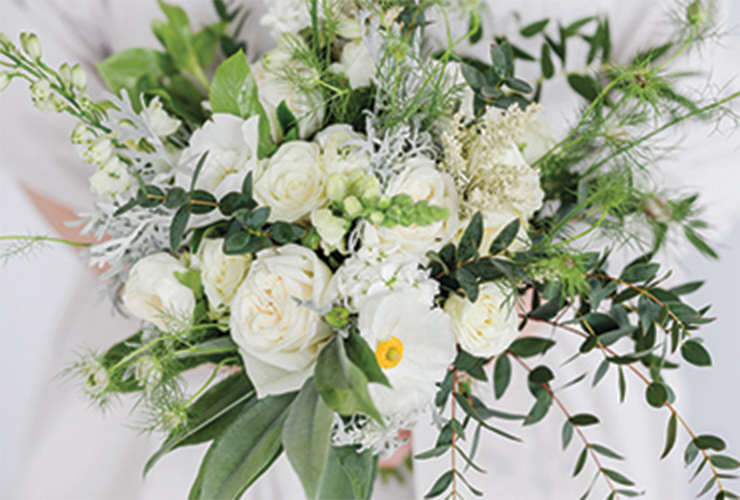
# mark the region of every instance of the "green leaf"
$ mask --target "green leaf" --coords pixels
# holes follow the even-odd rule
[[[340,465],[335,447],[330,447],[328,459],[324,468],[324,473],[320,480],[320,487],[316,498],[323,499],[345,499],[354,500],[355,498],[353,486],[349,478]]]
[[[526,419],[523,423],[524,426],[532,425],[537,423],[543,419],[547,415],[552,403],[552,396],[544,390],[539,393],[535,403],[528,414]]]
[[[160,0],[159,5],[168,20],[167,24],[157,20],[151,24],[157,38],[165,47],[175,66],[178,70],[194,74],[203,73],[193,43],[193,36],[189,20],[184,10],[180,7],[168,4]]]
[[[710,449],[716,451],[722,451],[726,449],[726,445],[724,441],[720,438],[716,436],[710,435],[701,435],[696,437],[693,441],[694,446],[700,450],[706,450]]]
[[[460,267],[455,271],[454,275],[467,297],[469,301],[474,303],[477,300],[479,292],[479,286],[478,281],[474,274],[471,271],[464,267]]]
[[[704,239],[689,226],[684,226],[684,233],[687,238],[699,251],[705,255],[714,259],[718,259],[719,257],[717,253],[708,245]]]
[[[610,365],[609,360],[608,362],[605,358],[600,364],[597,369],[592,383],[592,387],[595,387],[603,378],[606,374]]]
[[[532,23],[526,26],[520,30],[520,33],[523,37],[528,38],[532,37],[543,31],[549,23],[550,19],[544,19],[539,21]]]
[[[495,44],[495,43],[491,45],[490,53],[492,61],[493,69],[499,78],[505,78],[509,73],[508,68],[507,57],[505,53],[505,49],[504,44]]]
[[[527,358],[546,353],[555,343],[554,341],[544,338],[532,336],[528,336],[517,339],[513,342],[509,348],[508,351],[518,357]]]
[[[201,465],[203,476],[199,497],[204,498],[237,498],[263,473],[282,451],[280,439],[283,425],[296,393],[290,393],[277,396],[267,397],[257,401],[238,416],[226,430],[214,441]]]
[[[191,192],[195,191],[196,182],[208,157],[210,151],[205,151],[200,157],[198,161],[194,170],[193,176],[191,180],[190,189]]]
[[[626,477],[622,474],[616,471],[610,469],[602,468],[602,472],[608,477],[614,481],[620,484],[628,486],[634,486],[635,483]]]
[[[176,209],[182,206],[188,202],[188,196],[187,192],[183,189],[179,187],[174,187],[169,189],[167,193],[165,203],[165,207],[172,210]]]
[[[190,209],[193,214],[206,214],[215,210],[218,204],[216,199],[210,192],[200,189],[198,189],[191,192],[190,197]]]
[[[668,456],[675,444],[677,435],[677,418],[675,413],[671,413],[667,429],[665,446],[663,452],[660,457],[661,460]]]
[[[282,442],[290,462],[302,482],[307,498],[315,498],[320,485],[319,483],[328,459],[333,418],[333,413],[323,402],[317,393],[313,378],[309,378],[290,407],[282,431]]]
[[[462,64],[462,74],[465,80],[472,89],[476,91],[480,90],[486,83],[486,77],[477,69],[471,65],[467,64]]]
[[[185,428],[171,433],[159,449],[147,462],[144,469],[145,476],[164,455],[182,446],[199,444],[216,438],[236,417],[243,408],[254,400],[255,393],[252,384],[243,372],[232,375],[210,388],[191,405],[186,409],[187,421]]]
[[[528,380],[530,383],[537,384],[546,384],[554,379],[554,375],[551,370],[547,367],[543,365],[535,368],[529,373]]]
[[[178,251],[191,214],[191,205],[184,205],[175,212],[170,228],[170,249],[174,252]]]
[[[345,342],[345,347],[349,360],[360,368],[367,378],[369,382],[373,382],[390,387],[392,387],[385,374],[379,365],[375,354],[363,337],[352,330]]]
[[[444,454],[452,447],[449,443],[445,445],[439,446],[418,454],[413,457],[419,460],[424,460],[438,457]]]
[[[221,38],[228,26],[226,23],[218,22],[203,28],[192,37],[192,44],[198,59],[200,67],[205,68],[209,67],[213,61],[215,54]]]
[[[228,113],[244,119],[257,115],[265,117],[265,112],[258,98],[258,87],[247,62],[244,52],[240,51],[219,65],[216,70],[210,91],[210,99],[213,113]]]
[[[451,484],[453,478],[454,470],[449,470],[441,475],[435,482],[431,489],[427,493],[423,498],[434,498],[441,495],[448,489]]]
[[[599,423],[599,419],[595,416],[590,414],[578,414],[570,417],[569,420],[570,423],[575,426],[587,426],[594,425]]]
[[[374,404],[367,390],[368,379],[361,370],[353,363],[349,361],[341,339],[335,337],[320,352],[315,369],[315,382],[319,393],[326,404],[341,415],[352,415],[356,413],[364,413],[383,425],[383,419]]]
[[[555,68],[552,60],[551,53],[551,49],[547,43],[543,43],[541,48],[540,61],[542,73],[545,79],[550,79],[554,76],[555,72]]]
[[[221,198],[218,203],[220,212],[227,217],[234,215],[232,214],[241,209],[250,209],[254,208],[253,201],[248,198],[241,193],[237,192],[230,192]]]
[[[113,92],[117,94],[124,89],[128,90],[130,95],[137,95],[136,88],[137,83],[144,75],[157,80],[167,75],[172,74],[175,70],[170,59],[164,53],[152,49],[136,48],[120,52],[96,64],[96,68],[107,87]],[[140,104],[133,98],[132,103],[137,111]]]
[[[377,471],[377,457],[375,457],[372,450],[368,449],[360,452],[358,447],[352,446],[334,447],[333,449],[340,466],[350,481],[356,499],[369,499],[371,496]]]
[[[624,457],[615,452],[608,448],[602,445],[592,443],[591,448],[596,452],[602,455],[613,459],[620,460],[624,460]]]
[[[572,439],[573,435],[574,427],[570,422],[566,420],[563,425],[561,433],[563,450],[567,449],[568,446]]]
[[[477,257],[478,249],[480,246],[482,240],[483,230],[483,218],[481,213],[477,212],[472,218],[463,235],[458,246],[458,258],[459,262],[464,263]]]
[[[639,263],[641,264],[631,265],[624,269],[620,276],[620,279],[629,283],[636,283],[648,281],[656,275],[660,267],[660,264],[654,263]]]
[[[248,212],[247,211],[245,216],[241,217],[238,213],[236,217],[245,227],[256,231],[260,230],[266,223],[270,214],[270,207],[260,207],[256,209]]]
[[[483,358],[477,357],[472,355],[463,349],[460,349],[454,363],[454,365],[459,371],[466,372],[472,377],[479,380],[487,381],[487,376],[484,368],[486,364],[487,360]]]
[[[592,78],[586,75],[574,74],[569,74],[567,80],[572,89],[576,91],[580,95],[590,102],[594,101],[598,96],[600,92],[596,83]]]
[[[527,82],[521,79],[514,77],[509,77],[504,80],[506,85],[513,90],[523,93],[530,93],[534,90],[532,86]]]
[[[575,477],[576,476],[582,471],[586,461],[588,450],[585,446],[578,458],[573,472],[573,476]]]
[[[253,197],[253,174],[250,170],[246,176],[243,182],[242,187],[242,194],[252,201]]]
[[[282,245],[294,242],[300,240],[304,233],[302,226],[281,221],[278,221],[270,226],[270,235],[277,244]]]
[[[656,408],[661,408],[668,400],[668,392],[664,384],[659,382],[653,382],[646,388],[646,399],[648,403],[652,406]]]
[[[694,339],[690,339],[683,343],[681,347],[681,355],[686,361],[696,366],[705,367],[712,365],[711,357],[708,351],[703,346],[701,343]]]
[[[693,441],[690,441],[687,445],[685,449],[684,456],[684,462],[685,466],[690,466],[697,457],[699,453],[699,449],[694,445]]]
[[[710,455],[710,462],[717,468],[725,470],[732,470],[740,468],[740,461],[732,457],[724,455],[715,455]]]
[[[505,251],[514,241],[519,231],[521,223],[519,219],[515,219],[504,227],[494,240],[489,249],[489,253],[492,255],[496,255]]]
[[[298,128],[298,122],[294,114],[290,110],[287,105],[285,100],[282,100],[278,106],[276,111],[278,122],[283,134],[283,136],[287,136],[290,131]]]

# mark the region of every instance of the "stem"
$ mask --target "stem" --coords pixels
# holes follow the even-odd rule
[[[544,323],[578,335],[584,338],[589,338],[589,335],[565,324],[543,319],[529,317],[528,319],[532,321]],[[667,402],[663,404],[677,419],[686,432],[691,437],[692,441],[696,439],[696,435],[675,407],[671,403]],[[719,492],[725,491],[718,472],[712,463],[708,454],[705,450],[699,450],[709,466],[712,473],[715,478]],[[650,382],[631,362],[624,365],[644,383],[649,386]],[[607,354],[613,357],[622,357],[617,353],[597,340],[597,345],[603,353]],[[524,318],[526,315],[520,313],[520,317]]]
[[[586,437],[578,425],[571,424],[574,428],[587,449],[591,458],[604,478],[608,485],[612,494],[618,497],[618,494],[611,480],[606,474],[600,461],[596,453],[593,449],[591,444]],[[559,398],[557,397],[548,384],[542,383],[541,385],[557,405],[568,421],[572,416]],[[509,352],[508,354],[514,358],[527,372],[532,372],[531,368],[519,357]]]
[[[29,241],[33,242],[40,241],[59,243],[74,247],[82,247],[86,248],[92,245],[89,243],[72,241],[57,237],[43,236],[6,235],[5,235],[0,237],[0,241],[15,241],[19,240],[24,241]]]

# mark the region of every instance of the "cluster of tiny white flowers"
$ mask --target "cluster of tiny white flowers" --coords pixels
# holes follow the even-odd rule
[[[360,445],[360,451],[371,449],[374,454],[379,454],[384,457],[389,457],[401,446],[409,440],[399,436],[399,431],[413,429],[422,414],[427,411],[428,407],[423,407],[416,410],[413,414],[405,416],[384,416],[384,427],[365,415],[357,414],[347,418],[343,418],[335,413],[331,439],[333,446]]]

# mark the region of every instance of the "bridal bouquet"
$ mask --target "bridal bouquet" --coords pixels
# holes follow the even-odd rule
[[[585,380],[586,374],[555,389],[556,369],[537,360],[557,342],[555,331],[583,337],[577,356],[602,357],[590,383],[596,387],[609,370],[618,372],[621,398],[630,377],[644,385],[646,404],[667,412],[666,457],[682,431],[689,436],[684,458],[708,476],[704,492],[714,491],[717,498],[737,498],[724,484],[740,462],[726,453],[721,437],[695,433],[677,411],[677,397],[663,374],[684,364],[710,366],[712,358],[696,330],[711,319],[683,299],[702,283],[671,284],[668,271],[656,259],[667,238],[686,238],[707,256],[717,257],[704,239],[695,196],[672,198],[650,178],[655,137],[689,119],[715,124],[733,113],[727,105],[740,94],[697,98],[684,95],[676,88],[675,61],[714,33],[711,6],[698,0],[680,6],[675,36],[624,61],[613,61],[608,18],[586,17],[564,25],[548,19],[520,27],[518,37],[484,39],[477,2],[390,0],[284,0],[271,2],[262,23],[271,28],[277,46],[250,64],[239,36],[247,11],[220,0],[214,1],[221,22],[195,30],[183,9],[160,1],[163,17],[152,24],[161,49],[136,48],[117,53],[96,66],[110,92],[99,102],[86,95],[86,75],[79,65],[55,69],[43,62],[40,40],[25,32],[18,43],[0,38],[0,87],[25,79],[38,109],[68,113],[79,119],[70,139],[90,168],[90,188],[98,195],[94,208],[81,215],[80,232],[98,237],[85,251],[90,264],[101,269],[113,303],[142,321],[140,330],[106,350],[84,356],[73,368],[89,396],[103,406],[122,394],[135,394],[151,428],[167,433],[145,470],[178,447],[211,442],[191,488],[191,498],[238,498],[285,451],[309,498],[369,498],[381,457],[394,453],[414,425],[434,425],[440,433],[435,447],[417,456],[418,460],[449,454],[451,467],[430,487],[427,496],[459,495],[461,487],[480,495],[459,464],[474,468],[481,431],[519,440],[496,425],[497,418],[535,425],[554,407],[563,414],[563,448],[575,438],[583,444],[573,474],[590,467],[608,485],[610,498],[638,495],[639,487],[612,465],[621,455],[587,438],[587,427],[599,424],[599,416],[567,410],[558,393]],[[562,76],[582,101],[569,130],[556,138],[543,117],[542,89]],[[508,390],[513,367],[525,369],[533,406],[525,415],[486,405],[476,393],[493,390],[498,399]],[[194,391],[185,389],[181,374],[203,364],[213,373]],[[638,258],[618,269],[608,259],[628,245],[642,249]],[[458,47],[479,43],[491,47],[485,61],[458,54]],[[581,72],[564,70],[578,44],[585,58]],[[551,336],[531,334],[531,323],[551,325]],[[30,237],[8,251],[19,251],[44,237]],[[467,20],[461,33],[454,19]]]

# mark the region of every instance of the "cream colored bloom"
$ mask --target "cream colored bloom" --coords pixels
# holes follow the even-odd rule
[[[344,124],[336,124],[326,128],[317,134],[314,141],[319,144],[322,150],[326,170],[331,174],[338,173],[348,173],[353,170],[367,171],[370,165],[370,159],[368,154],[359,152],[359,144],[365,140],[358,134],[354,132],[351,126]]]
[[[310,249],[297,245],[291,244],[281,247],[268,249],[258,253],[247,277],[238,290],[231,304],[230,330],[233,340],[239,347],[249,376],[255,386],[259,397],[296,390],[311,376],[320,348],[333,332],[314,309],[297,301],[309,302],[316,307],[322,307],[332,301],[326,295],[332,272]]]
[[[164,109],[159,97],[156,97],[150,101],[143,113],[145,114],[148,123],[155,135],[161,137],[165,137],[177,131],[180,125],[180,120],[171,117]]]
[[[433,161],[425,158],[417,158],[407,162],[401,174],[391,180],[385,194],[389,196],[406,193],[416,201],[426,200],[432,205],[448,209],[449,215],[445,220],[422,226],[414,224],[408,227],[398,226],[392,229],[367,225],[363,235],[363,243],[370,247],[379,249],[389,254],[399,252],[407,255],[421,257],[431,250],[437,250],[454,237],[459,227],[458,210],[459,199],[454,183],[449,175],[438,171]]]
[[[361,87],[369,86],[376,73],[376,67],[374,59],[364,40],[358,39],[348,43],[343,47],[339,62],[332,67],[345,75],[349,78],[351,88],[355,89]]]
[[[454,336],[451,329],[449,317],[440,309],[432,309],[424,294],[416,294],[408,290],[377,294],[367,299],[359,309],[359,331],[375,352],[379,364],[391,384],[390,388],[377,384],[369,384],[368,389],[378,410],[383,416],[401,418],[412,416],[431,402],[437,389],[435,383],[443,378],[456,353]]]
[[[493,283],[486,283],[481,286],[479,295],[475,303],[453,294],[448,299],[445,305],[445,310],[449,315],[452,321],[452,327],[458,342],[465,350],[474,355],[484,357],[493,356],[502,352],[509,346],[518,335],[517,324],[517,315],[512,304],[507,304],[505,295],[499,286]]]
[[[343,238],[347,231],[349,225],[347,221],[332,214],[331,210],[327,209],[316,209],[311,214],[311,222],[318,232],[322,239],[322,242],[327,245],[330,251],[334,249],[344,250]]]
[[[319,208],[327,201],[326,190],[327,174],[324,167],[319,148],[316,144],[300,141],[291,141],[282,145],[270,159],[261,175],[255,184],[255,195],[260,203],[271,208],[270,220],[297,221],[306,217],[315,209]]]
[[[195,305],[195,299],[192,291],[180,283],[175,276],[175,272],[184,273],[188,271],[177,259],[166,253],[157,253],[144,258],[135,263],[130,272],[122,298],[125,306],[136,317],[153,323],[160,329],[167,330],[169,325],[179,323],[183,320],[191,320]]]
[[[222,250],[224,239],[208,239],[203,242],[199,250],[198,255],[201,271],[201,279],[209,305],[212,310],[220,310],[228,307],[238,288],[246,277],[252,259],[250,255],[225,255]]]
[[[134,184],[134,179],[129,173],[126,165],[116,156],[111,156],[89,179],[90,187],[92,191],[102,198],[110,198],[122,193],[129,189]]]

